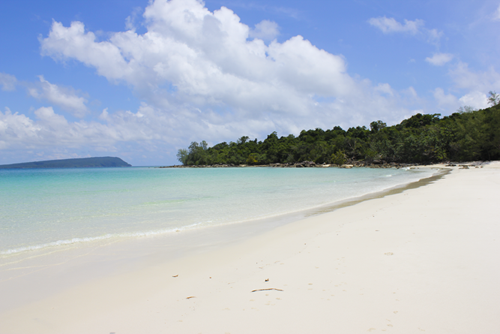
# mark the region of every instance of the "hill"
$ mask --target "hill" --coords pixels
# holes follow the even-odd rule
[[[92,157],[90,158],[83,158],[69,159],[53,160],[32,162],[12,164],[4,165],[0,165],[0,169],[14,169],[37,168],[84,168],[107,167],[130,167],[131,165],[121,159],[117,157]]]

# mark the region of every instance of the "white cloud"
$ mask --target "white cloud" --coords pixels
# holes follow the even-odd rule
[[[452,110],[457,108],[458,106],[458,99],[452,94],[446,94],[442,88],[436,88],[434,91],[434,97],[438,103],[438,105]]]
[[[388,94],[386,95],[394,96],[395,92],[394,91],[390,86],[389,84],[385,83],[384,84],[380,84],[375,87],[374,86],[374,90],[378,92]]]
[[[431,64],[437,66],[441,66],[447,63],[452,60],[454,56],[452,54],[444,53],[436,53],[431,57],[426,57],[425,60]]]
[[[431,44],[436,45],[436,46],[439,45],[440,39],[443,35],[443,32],[439,31],[436,29],[423,29],[423,32],[426,37],[426,41]]]
[[[5,73],[0,73],[0,85],[2,85],[2,90],[7,91],[11,91],[15,90],[16,84],[17,86],[17,81],[16,77]]]
[[[216,134],[219,139],[229,136],[232,140],[244,133],[256,136],[255,132],[244,132],[252,127],[263,128],[269,132],[273,131],[273,124],[266,120],[250,120],[245,124],[235,117],[231,119],[222,118],[213,112],[200,119],[195,111],[183,111],[173,116],[144,103],[137,112],[119,111],[109,114],[107,108],[103,110],[99,118],[102,122],[80,120],[75,122],[70,122],[62,115],[55,113],[52,107],[42,107],[34,111],[36,117],[32,119],[23,114],[13,113],[7,107],[4,113],[0,112],[0,149],[16,148],[40,149],[77,148],[82,147],[91,148],[98,151],[109,151],[116,143],[125,142],[132,143],[137,142],[150,143],[142,146],[150,149],[167,144],[172,145],[183,145],[179,139],[192,136],[192,140],[201,140],[195,136],[208,137],[211,132]],[[187,123],[191,124],[189,128],[184,127]]]
[[[265,20],[264,20],[259,23],[255,25],[255,29],[250,30],[249,33],[249,37],[261,39],[266,41],[270,41],[275,39],[279,34],[279,28],[277,23],[271,21]]]
[[[375,27],[379,29],[384,33],[406,32],[412,34],[417,34],[424,25],[424,21],[419,19],[413,21],[404,19],[404,24],[400,23],[393,18],[389,18],[385,17],[371,18],[368,21],[368,23]]]
[[[435,29],[429,29],[425,28],[425,24],[423,20],[417,19],[413,21],[404,19],[404,25],[393,18],[389,18],[385,17],[370,18],[368,21],[369,24],[381,30],[384,34],[397,33],[407,33],[413,35],[417,35],[425,38],[426,42],[436,45],[438,45],[443,33]]]
[[[86,123],[69,123],[63,116],[55,114],[52,107],[43,107],[35,110],[36,121],[22,114],[17,113],[13,113],[7,108],[5,113],[0,112],[0,142],[7,143],[7,148],[34,148],[55,146],[59,146],[63,145],[73,147],[80,146],[84,140],[89,140],[91,143],[102,138],[97,127],[88,127]]]
[[[459,101],[461,105],[473,107],[475,109],[483,109],[489,107],[488,102],[487,96],[483,93],[478,91],[474,91],[472,92],[467,94],[463,96],[459,99]]]
[[[69,88],[65,88],[48,82],[43,76],[39,76],[40,84],[36,86],[29,87],[28,91],[30,95],[36,98],[42,98],[58,106],[74,115],[76,117],[83,117],[87,112],[87,107],[85,106],[86,100],[85,98],[77,96],[73,89]]]
[[[105,123],[80,121],[70,122],[62,115],[56,114],[52,107],[42,107],[34,111],[36,118],[32,119],[22,114],[12,112],[7,107],[5,113],[0,112],[0,141],[8,148],[35,148],[80,147],[85,146],[97,148],[111,146],[117,142],[138,141],[146,141],[160,138],[153,130],[160,134],[159,128],[162,124],[148,124],[151,120],[141,120],[140,112],[132,113],[128,111],[118,112],[109,117],[105,117]]]
[[[22,141],[24,145],[28,144],[30,140],[34,140],[33,134],[38,131],[38,127],[33,123],[33,121],[26,116],[21,114],[15,113],[13,114],[7,107],[5,113],[0,112],[0,148],[4,149],[17,144],[18,142]]]
[[[371,117],[365,110],[372,110],[379,118],[392,115],[398,111],[385,109],[387,104],[394,108],[394,101],[386,101],[378,106],[366,100],[367,106],[358,106],[359,95],[380,96],[372,86],[364,84],[348,75],[344,58],[319,49],[299,35],[281,43],[275,41],[267,45],[259,38],[248,40],[252,30],[240,21],[239,17],[225,7],[213,12],[208,11],[198,0],[158,0],[150,3],[144,13],[146,33],[140,34],[130,30],[113,34],[109,40],[98,41],[93,33],[85,30],[82,22],[73,22],[68,28],[55,21],[48,37],[41,40],[43,54],[58,59],[75,59],[96,69],[97,73],[112,81],[122,81],[134,87],[136,93],[149,104],[169,114],[178,113],[180,109],[190,111],[200,109],[207,126],[216,121],[223,123],[238,119],[243,123],[249,120],[263,121],[288,131],[303,117],[309,121],[304,126],[319,126],[320,118],[326,116],[328,121],[348,124],[361,119],[368,123]],[[316,97],[335,98],[337,102],[331,103],[319,102],[319,109]],[[261,32],[273,30],[266,27],[262,24]],[[349,103],[352,109],[345,108]]]
[[[450,70],[450,75],[455,84],[458,88],[470,91],[478,91],[486,93],[492,90],[496,91],[500,91],[500,73],[496,72],[495,68],[490,68],[485,71],[475,71],[470,69],[467,63],[460,62]]]
[[[500,75],[493,67],[485,71],[475,71],[469,68],[468,63],[459,62],[450,69],[449,74],[455,86],[455,90],[461,91],[462,96],[458,100],[458,105],[465,106],[470,106],[476,109],[480,109],[488,107],[487,91],[500,91]]]
[[[136,23],[137,19],[141,12],[141,8],[139,7],[135,7],[132,12],[131,15],[126,18],[125,27],[127,30],[131,30],[135,31],[136,27]]]
[[[493,20],[500,20],[500,5],[499,5],[493,15]]]

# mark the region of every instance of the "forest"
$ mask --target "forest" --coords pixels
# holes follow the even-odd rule
[[[311,130],[303,130],[298,137],[291,135],[278,137],[276,132],[270,133],[264,141],[251,140],[244,135],[235,142],[225,142],[209,147],[205,141],[194,142],[186,149],[180,149],[177,154],[179,161],[186,166],[232,164],[261,165],[275,163],[292,163],[304,161],[312,161],[318,164],[324,163],[341,165],[352,161],[410,163],[431,163],[449,161],[500,160],[500,106],[498,94],[490,92],[490,108],[475,111],[468,107],[461,108],[450,116],[443,117],[439,114],[417,114],[393,126],[388,126],[381,120],[371,122],[369,130],[366,126],[352,127],[346,130],[338,126],[325,130],[318,128]]]

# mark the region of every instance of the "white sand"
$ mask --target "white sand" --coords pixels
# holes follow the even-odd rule
[[[500,163],[485,167],[466,170],[454,168],[452,173],[429,185],[382,198],[370,200],[332,212],[308,218],[223,248],[168,261],[157,257],[141,269],[118,273],[91,280],[0,314],[0,333],[326,333],[358,333],[383,331],[399,333],[500,333]],[[253,289],[280,289],[251,292]]]

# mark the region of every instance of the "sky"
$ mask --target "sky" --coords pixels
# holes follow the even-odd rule
[[[96,156],[117,156],[135,166],[177,165],[176,152],[194,141],[206,140],[211,146],[224,141],[234,141],[243,136],[263,140],[274,130],[279,136],[298,135],[302,129],[365,126],[378,119],[392,125],[417,113],[449,115],[461,107],[486,108],[488,91],[500,91],[500,1],[441,0],[356,0],[350,1],[244,0],[122,0],[50,1],[19,0],[0,2],[0,164]]]

